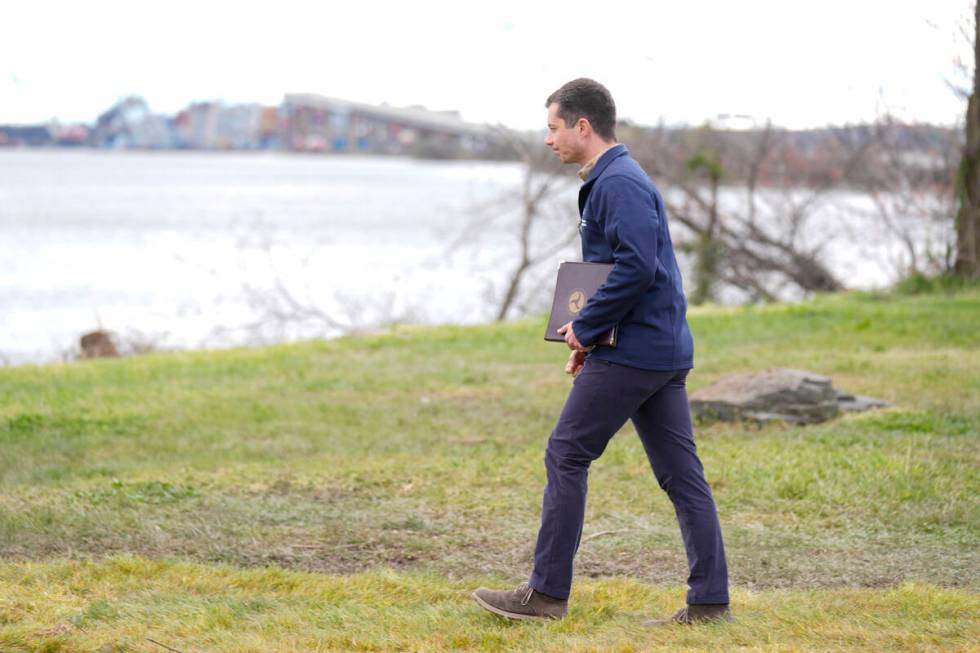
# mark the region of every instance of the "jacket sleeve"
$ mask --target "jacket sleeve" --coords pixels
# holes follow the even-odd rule
[[[573,331],[582,345],[590,346],[594,340],[620,322],[631,309],[637,304],[654,281],[658,265],[657,259],[659,224],[661,219],[651,194],[636,181],[622,176],[616,176],[607,179],[593,190],[599,192],[597,213],[603,220],[604,235],[611,246],[614,266],[606,280],[589,300],[573,324]]]

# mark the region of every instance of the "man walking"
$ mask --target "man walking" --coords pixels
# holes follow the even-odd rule
[[[607,89],[591,79],[575,79],[548,97],[548,135],[545,142],[562,162],[579,164],[583,185],[579,191],[580,231],[584,261],[614,264],[607,279],[574,320],[560,329],[571,351],[565,370],[576,379],[545,450],[547,481],[531,577],[513,590],[477,589],[472,595],[483,608],[512,619],[560,619],[566,614],[573,573],[573,562],[582,534],[589,465],[602,454],[611,437],[629,420],[633,421],[658,482],[673,502],[686,550],[689,567],[687,605],[669,618],[647,623],[687,623],[715,619],[730,620],[726,559],[714,501],[695,448],[685,382],[693,363],[693,340],[686,321],[686,303],[661,197],[645,173],[615,137],[615,104]],[[615,325],[618,329],[616,347],[592,346],[595,340]]]

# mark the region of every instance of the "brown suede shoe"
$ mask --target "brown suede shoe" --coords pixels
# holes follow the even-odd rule
[[[563,618],[567,612],[567,600],[556,599],[536,591],[525,582],[513,590],[496,591],[484,588],[479,588],[473,592],[472,596],[480,606],[494,613],[507,618],[524,620],[533,619],[542,620]]]
[[[656,619],[645,621],[643,626],[654,626],[667,625],[676,623],[689,625],[704,622],[712,622],[717,621],[732,622],[733,618],[728,604],[716,604],[712,605],[688,605],[678,611],[668,619]]]

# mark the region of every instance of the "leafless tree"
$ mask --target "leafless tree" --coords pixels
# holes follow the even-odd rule
[[[874,216],[888,234],[900,242],[904,253],[904,260],[898,264],[898,274],[903,277],[918,274],[939,274],[951,271],[955,244],[949,218],[955,213],[954,183],[957,163],[956,154],[960,147],[959,136],[955,131],[937,131],[931,142],[917,142],[907,130],[890,116],[882,116],[872,126],[867,160],[869,164],[854,181],[855,189],[869,197],[872,203]]]
[[[535,303],[528,297],[542,286],[529,280],[545,262],[552,261],[577,238],[577,216],[574,200],[575,179],[570,173],[538,139],[530,135],[510,134],[512,147],[520,153],[524,168],[519,194],[509,193],[472,208],[471,217],[450,246],[451,250],[469,247],[479,247],[482,240],[499,226],[516,237],[503,291],[496,301],[496,321],[502,321],[513,313]]]
[[[843,285],[822,261],[822,252],[829,239],[807,240],[807,222],[836,181],[831,176],[801,187],[794,171],[799,156],[786,131],[776,131],[770,124],[737,138],[722,138],[710,127],[695,131],[688,130],[680,137],[663,127],[629,130],[633,154],[661,187],[670,217],[685,227],[688,234],[678,239],[677,248],[694,255],[695,288],[691,303],[713,299],[719,285],[730,285],[756,300],[773,300],[788,288],[806,292],[839,290]],[[863,158],[864,148],[841,142],[834,149],[845,174]],[[729,167],[736,185],[726,187],[722,185]]]
[[[956,222],[957,244],[954,268],[958,275],[966,277],[980,277],[980,1],[974,6],[973,35],[973,86],[969,97],[966,118],[966,139],[959,168],[956,187],[959,206]]]
[[[325,293],[321,290],[314,291],[309,284],[317,277],[311,270],[310,254],[291,261],[292,275],[283,274],[277,261],[273,231],[266,225],[258,222],[252,226],[246,242],[239,242],[243,279],[257,279],[261,281],[241,281],[242,294],[254,317],[245,323],[234,325],[221,325],[213,328],[205,341],[221,340],[231,335],[234,341],[244,340],[253,344],[280,342],[299,335],[303,337],[327,337],[362,333],[396,323],[413,322],[415,317],[410,308],[396,313],[394,291],[369,297],[339,292]],[[261,251],[265,259],[264,274],[252,275],[245,261],[251,258],[244,253],[249,249]]]
[[[261,287],[248,283],[243,284],[243,289],[247,302],[257,317],[253,322],[243,325],[243,329],[251,334],[253,340],[261,340],[270,330],[276,333],[273,339],[283,339],[290,325],[310,325],[325,333],[350,333],[356,329],[353,323],[343,322],[320,306],[297,296],[295,290],[290,288],[278,272],[274,272],[271,282],[271,287]],[[272,261],[271,251],[267,251],[267,254]]]

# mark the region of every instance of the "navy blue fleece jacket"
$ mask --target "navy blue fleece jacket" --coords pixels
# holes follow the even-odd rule
[[[574,334],[585,347],[614,325],[619,325],[616,347],[598,346],[590,353],[591,357],[654,371],[693,368],[693,339],[686,320],[686,301],[667,223],[666,211],[659,193],[644,171],[630,155],[625,145],[617,144],[602,154],[579,193],[580,231],[584,261],[615,264],[606,281],[587,303],[573,323]]]

